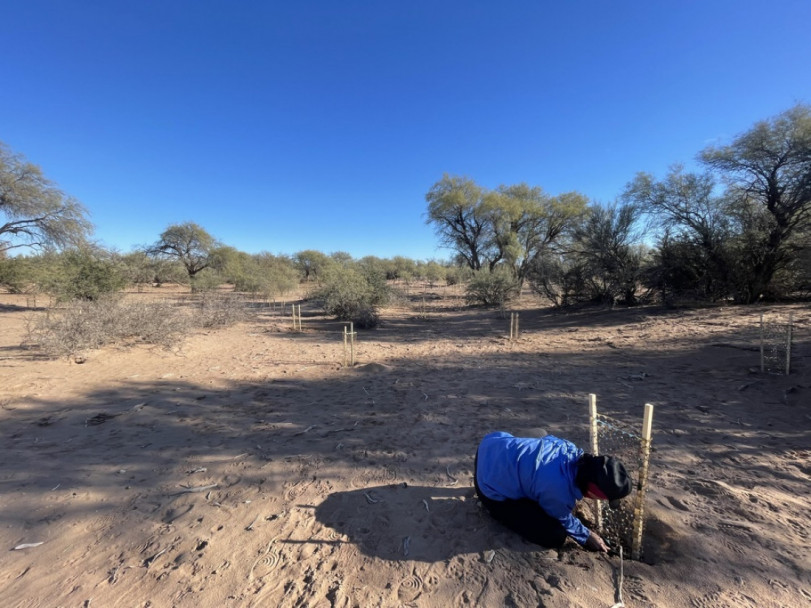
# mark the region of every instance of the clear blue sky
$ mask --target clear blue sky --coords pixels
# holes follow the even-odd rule
[[[392,1],[5,0],[0,9],[0,139],[33,162],[89,210],[100,242],[123,250],[154,241],[168,224],[194,220],[227,244],[248,252],[347,251],[354,256],[449,257],[425,222],[425,193],[445,173],[467,176],[486,187],[525,182],[555,194],[576,189],[598,202],[611,202],[638,170],[662,175],[673,162],[693,166],[695,155],[708,144],[720,143],[799,102],[811,103],[811,3],[807,0],[551,1]]]

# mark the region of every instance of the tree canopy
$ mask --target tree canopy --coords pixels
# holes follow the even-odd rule
[[[21,155],[14,153],[0,141],[0,253],[12,249],[22,247],[53,249],[83,245],[92,231],[92,225],[88,219],[86,210],[76,199],[65,194],[52,182],[45,177],[39,167],[29,162]]]
[[[174,258],[179,260],[185,268],[189,277],[193,278],[196,274],[209,267],[213,263],[212,253],[219,244],[207,231],[197,224],[192,222],[171,225],[161,234],[159,239],[149,251],[154,255],[161,257]]]
[[[455,251],[464,264],[475,271],[485,268],[492,272],[498,264],[506,265],[518,281],[522,282],[534,260],[560,242],[565,233],[584,217],[587,207],[587,198],[575,192],[554,196],[547,195],[540,187],[533,187],[524,183],[510,186],[503,185],[492,191],[486,190],[468,178],[445,175],[426,195],[428,206],[427,222],[433,224],[444,245]]]
[[[811,231],[811,106],[799,104],[771,119],[758,122],[748,131],[738,136],[727,146],[706,148],[701,154],[701,161],[721,174],[728,185],[728,196],[733,202],[733,215],[739,225],[739,258],[746,266],[746,276],[740,276],[737,287],[737,300],[745,302],[752,302],[768,291],[770,283],[775,275],[787,267],[796,251],[796,238]]]

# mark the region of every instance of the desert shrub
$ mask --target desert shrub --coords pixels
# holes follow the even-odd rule
[[[27,267],[27,260],[21,257],[17,258],[6,258],[0,257],[0,287],[7,289],[11,293],[23,293],[31,283],[30,276]]]
[[[194,314],[195,324],[205,328],[224,327],[244,320],[246,316],[245,300],[242,296],[232,293],[218,293],[209,291],[201,294],[198,301],[199,308]]]
[[[377,327],[380,322],[380,318],[378,310],[372,307],[367,307],[359,310],[356,313],[353,317],[354,326],[363,329],[371,329]]]
[[[32,270],[32,277],[42,290],[61,302],[67,302],[76,299],[95,300],[120,290],[125,286],[126,280],[119,267],[107,252],[89,247],[69,250],[58,254],[46,254],[33,261]]]
[[[312,296],[319,302],[326,312],[340,320],[359,320],[361,316],[368,317],[370,311],[377,311],[378,307],[388,302],[390,292],[386,282],[385,275],[375,272],[364,272],[362,267],[352,264],[340,265],[336,264],[329,267],[324,274],[322,287]]]
[[[582,304],[599,302],[603,297],[592,271],[587,262],[570,255],[571,256],[547,256],[535,261],[530,267],[527,277],[533,291],[539,295],[548,298],[555,306],[564,307]]]
[[[435,284],[446,278],[446,268],[434,261],[429,261],[420,267],[420,275],[429,283],[430,287],[434,287]]]
[[[262,295],[267,298],[280,296],[294,289],[298,284],[298,272],[290,260],[284,257],[265,253],[248,258],[239,270],[233,277],[234,289],[238,291]]]
[[[114,297],[106,297],[95,300],[75,300],[62,308],[52,310],[30,325],[26,343],[37,346],[46,354],[54,357],[75,355],[84,351],[111,344],[134,343],[143,343],[159,345],[167,348],[177,343],[192,327],[192,318],[187,312],[166,301],[146,302],[124,302]]]
[[[492,271],[484,269],[476,272],[466,288],[466,300],[468,304],[479,304],[487,306],[500,306],[511,299],[517,296],[520,291],[520,284],[507,268],[497,268]]]
[[[473,272],[469,267],[455,266],[450,266],[445,271],[445,278],[446,284],[450,286],[463,283],[470,280],[473,276]]]
[[[191,289],[192,293],[201,293],[210,292],[218,289],[223,284],[224,280],[222,276],[216,271],[210,268],[207,268],[198,272],[190,278]]]
[[[154,281],[159,288],[164,284],[178,284],[183,285],[189,283],[189,276],[181,262],[174,260],[169,260],[161,258],[154,258],[150,267],[154,273]]]

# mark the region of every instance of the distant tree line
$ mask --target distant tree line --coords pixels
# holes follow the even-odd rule
[[[759,123],[724,146],[709,146],[698,155],[703,170],[693,174],[676,165],[662,178],[639,172],[614,204],[604,205],[592,202],[576,192],[553,196],[525,184],[486,189],[467,178],[444,175],[427,193],[428,220],[443,243],[455,252],[457,261],[473,271],[482,293],[489,289],[503,299],[516,292],[525,282],[560,306],[590,301],[635,304],[641,300],[748,303],[808,294],[811,289],[811,107],[800,104],[779,115]]]
[[[486,189],[469,178],[445,175],[426,193],[427,221],[454,256],[452,262],[418,261],[403,257],[354,259],[344,252],[301,251],[291,255],[249,254],[222,243],[194,222],[169,225],[153,243],[126,253],[107,250],[90,241],[92,226],[82,205],[44,177],[40,169],[0,143],[0,287],[16,292],[44,291],[61,300],[92,300],[125,287],[182,283],[199,293],[230,285],[237,291],[279,299],[304,282],[329,312],[340,318],[375,322],[377,308],[389,298],[386,282],[465,283],[469,301],[491,305],[502,304],[527,284],[559,306],[588,302],[635,304],[641,301],[748,302],[808,294],[811,289],[811,107],[800,104],[779,115],[758,123],[726,145],[706,148],[698,155],[703,170],[693,174],[676,165],[661,178],[640,172],[613,204],[597,204],[576,191],[551,196],[538,187],[522,184]]]

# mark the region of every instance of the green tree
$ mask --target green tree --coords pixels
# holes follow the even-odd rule
[[[630,204],[622,205],[593,206],[586,220],[574,231],[575,245],[574,255],[580,265],[586,272],[589,299],[612,303],[618,301],[627,305],[633,305],[637,303],[636,293],[642,276],[644,255],[640,236],[637,231],[639,215],[639,208]]]
[[[557,307],[587,302],[613,303],[617,301],[630,305],[637,302],[637,291],[646,270],[646,254],[638,228],[639,209],[632,204],[616,205],[594,205],[589,208],[587,216],[572,231],[572,242],[566,251],[553,251],[535,259],[527,274],[534,292],[549,298]]]
[[[417,264],[413,259],[402,256],[396,256],[391,259],[387,265],[386,278],[393,280],[397,279],[402,280],[408,284],[417,274]]]
[[[367,268],[356,263],[349,264],[334,264],[326,268],[322,280],[322,287],[315,295],[315,299],[320,301],[325,311],[340,320],[351,320],[361,327],[372,327],[378,322],[377,309],[388,301],[390,294],[384,275],[373,272],[369,273]]]
[[[432,260],[424,264],[422,268],[422,274],[424,279],[428,281],[430,287],[434,287],[435,284],[445,279],[447,273],[446,268],[436,261]]]
[[[425,198],[428,203],[427,224],[433,224],[436,232],[444,245],[451,249],[473,270],[480,270],[483,265],[488,265],[494,254],[492,226],[483,207],[484,190],[469,178],[446,175],[430,189]]]
[[[724,297],[729,294],[732,267],[730,246],[734,230],[729,201],[715,193],[716,181],[710,173],[698,174],[684,172],[682,166],[673,166],[664,179],[658,182],[650,174],[640,173],[626,188],[623,199],[637,206],[649,217],[649,235],[658,237],[658,251],[652,271],[652,281],[665,299],[679,295],[714,300]]]
[[[239,265],[237,270],[230,275],[236,290],[259,294],[267,298],[279,296],[293,289],[298,284],[298,272],[289,258],[274,255],[267,252],[251,255],[239,252]]]
[[[511,270],[515,279],[521,284],[535,259],[559,244],[568,231],[584,216],[587,206],[586,197],[574,192],[553,197],[543,192],[541,188],[522,184],[500,187],[494,191],[488,191],[469,179],[445,175],[426,195],[428,203],[428,223],[433,224],[444,245],[455,251],[458,260],[475,271],[485,268],[491,271],[503,263]]]
[[[548,195],[539,187],[533,187],[523,184],[501,187],[485,196],[483,207],[490,223],[497,252],[491,256],[490,269],[502,260],[511,269],[515,278],[522,284],[534,260],[559,244],[563,236],[575,226],[586,215],[587,199],[577,192],[567,193],[554,197]]]
[[[729,145],[704,149],[700,159],[708,166],[721,174],[728,187],[727,195],[734,204],[741,234],[737,256],[747,273],[738,280],[736,299],[747,304],[769,292],[770,283],[775,275],[789,265],[798,249],[796,238],[811,228],[811,106],[800,104],[771,119],[756,123],[750,130],[736,137]]]
[[[75,199],[65,194],[43,175],[39,167],[29,162],[21,155],[12,153],[6,145],[0,142],[0,252],[20,247],[45,248],[60,248],[83,245],[93,228],[88,220],[86,209]]]
[[[160,257],[179,260],[183,265],[190,279],[203,270],[209,267],[212,263],[212,252],[219,245],[215,239],[198,224],[191,222],[181,224],[171,225],[161,234],[159,239],[149,251],[153,255]]]
[[[121,290],[126,284],[126,279],[120,266],[109,252],[97,247],[85,246],[80,248],[71,248],[59,253],[52,253],[41,256],[39,260],[40,267],[39,278],[43,290],[60,301],[81,300],[98,300],[101,296]]]
[[[31,270],[31,264],[28,258],[24,256],[9,257],[0,252],[0,286],[4,287],[11,293],[23,293],[32,287],[36,287]]]
[[[328,256],[333,262],[341,264],[348,264],[354,261],[352,255],[347,252],[341,251],[337,251],[332,253]]]
[[[122,270],[122,275],[129,284],[137,286],[140,290],[143,285],[150,285],[155,281],[156,273],[154,267],[156,261],[144,251],[135,251],[130,253],[122,255],[119,260]]]
[[[294,263],[301,273],[305,281],[309,281],[314,278],[318,279],[320,273],[329,262],[329,258],[322,252],[314,250],[305,250],[295,253],[293,256]]]

